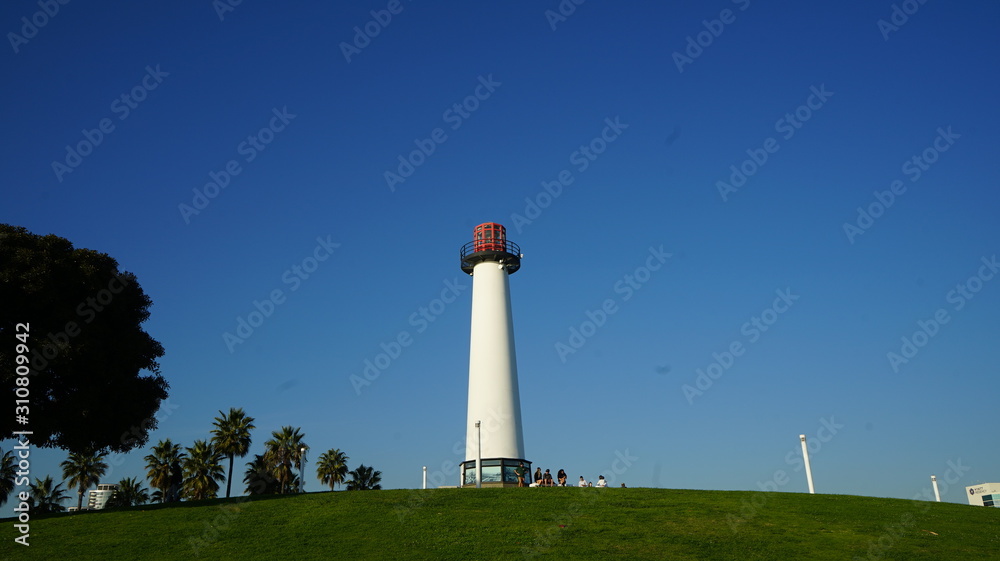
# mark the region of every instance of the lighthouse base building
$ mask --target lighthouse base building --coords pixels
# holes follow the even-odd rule
[[[525,470],[525,485],[530,481],[531,463],[525,459],[508,276],[519,270],[522,256],[519,247],[506,239],[505,227],[495,223],[484,223],[475,227],[472,240],[460,249],[461,270],[473,277],[466,449],[466,459],[461,465],[461,486],[466,487],[518,486],[516,470],[522,463]]]

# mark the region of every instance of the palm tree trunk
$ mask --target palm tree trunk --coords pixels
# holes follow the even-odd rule
[[[82,510],[82,506],[83,492],[82,488],[81,488],[78,493],[78,511]]]
[[[227,484],[226,499],[230,498],[231,487],[233,471],[234,459],[234,454],[229,454],[229,472],[227,480]]]

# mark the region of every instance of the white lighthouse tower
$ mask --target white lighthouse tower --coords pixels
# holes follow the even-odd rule
[[[530,474],[531,463],[525,460],[508,276],[519,270],[522,255],[518,246],[506,239],[505,227],[496,223],[484,223],[475,227],[472,241],[463,246],[460,253],[462,270],[473,277],[472,309],[466,451],[466,460],[462,464],[462,486],[517,486],[515,470],[522,462],[526,470],[526,483]],[[482,466],[477,471],[477,461]]]

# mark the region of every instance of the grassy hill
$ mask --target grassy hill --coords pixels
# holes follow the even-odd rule
[[[311,559],[515,559],[784,560],[882,559],[887,560],[995,560],[1000,558],[1000,510],[963,505],[837,495],[649,489],[553,488],[549,489],[415,490],[322,493],[248,500],[244,498],[34,518],[31,522],[30,548],[14,544],[13,519],[2,520],[1,560],[172,559],[306,560]]]

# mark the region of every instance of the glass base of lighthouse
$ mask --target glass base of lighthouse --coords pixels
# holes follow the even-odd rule
[[[530,462],[523,459],[493,458],[482,458],[482,487],[517,487],[518,483],[515,471],[519,464],[523,463],[525,467],[525,475],[524,486],[530,485],[532,475]],[[476,459],[466,461],[461,464],[462,482],[462,487],[476,487]]]

